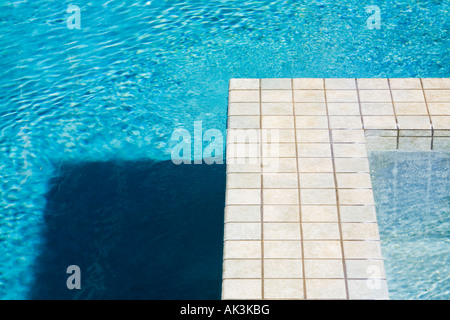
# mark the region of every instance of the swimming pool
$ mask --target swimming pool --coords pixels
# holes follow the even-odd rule
[[[61,206],[65,203],[76,203],[77,196],[60,202],[49,201],[63,178],[77,182],[62,190],[63,198],[82,187],[92,176],[83,174],[103,163],[102,170],[120,173],[114,185],[124,196],[125,204],[129,199],[125,190],[136,188],[135,181],[126,179],[129,167],[147,160],[148,166],[168,179],[175,168],[167,164],[173,143],[169,140],[174,129],[183,128],[193,132],[194,121],[202,121],[203,128],[225,131],[226,122],[228,82],[230,78],[263,77],[449,77],[449,64],[448,1],[385,1],[380,6],[383,21],[380,30],[367,30],[365,4],[357,1],[249,1],[244,3],[223,0],[203,1],[92,1],[81,5],[82,30],[69,30],[66,25],[68,1],[53,2],[39,1],[7,1],[0,4],[1,46],[0,74],[0,242],[0,297],[17,299],[30,297],[30,289],[36,281],[39,258],[49,239],[45,236],[50,227],[46,213],[53,212],[49,205]],[[207,179],[201,170],[192,169],[189,179],[198,181],[198,196],[211,185],[220,186],[215,180]],[[209,282],[220,290],[220,274],[221,258],[208,262],[216,274],[210,276]],[[172,185],[162,183],[156,192],[170,198]],[[211,203],[198,206],[199,218],[209,214]],[[223,216],[216,213],[211,225],[215,231],[223,222]],[[176,215],[180,208],[162,207],[168,216]],[[169,292],[180,291],[180,287],[169,281]],[[212,241],[221,250],[220,231]],[[169,239],[170,232],[164,231],[156,236]],[[213,206],[223,205],[223,196],[216,199]],[[146,185],[150,193],[156,191],[150,182]],[[93,208],[91,201],[78,209]],[[176,198],[189,196],[181,191]],[[154,294],[154,289],[147,288],[148,295]],[[148,181],[161,181],[153,176]],[[93,177],[104,179],[102,173]],[[215,298],[214,293],[205,298]]]
[[[449,240],[450,228],[450,154],[442,152],[371,152],[369,156],[383,254],[391,299],[402,300],[433,299],[448,300],[450,296],[450,259],[450,244]]]

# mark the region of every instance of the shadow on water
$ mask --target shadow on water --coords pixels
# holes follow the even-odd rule
[[[45,244],[35,266],[36,278],[30,293],[30,299],[220,299],[221,289],[223,222],[225,194],[225,165],[188,165],[176,166],[171,161],[163,162],[101,162],[62,165],[59,176],[52,179],[45,213],[46,228],[44,232]],[[81,290],[68,290],[66,286],[66,268],[71,265],[78,265],[81,269]]]

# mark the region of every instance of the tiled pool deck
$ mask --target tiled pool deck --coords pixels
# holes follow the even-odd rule
[[[368,150],[450,150],[450,79],[232,79],[230,83],[227,152],[227,175],[222,298],[227,299],[388,299],[389,295],[384,270],[367,153]]]

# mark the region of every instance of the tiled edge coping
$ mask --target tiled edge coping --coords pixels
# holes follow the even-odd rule
[[[450,79],[234,79],[230,80],[227,155],[227,174],[222,299],[388,299],[389,295],[383,263],[367,153],[368,150],[450,150]]]

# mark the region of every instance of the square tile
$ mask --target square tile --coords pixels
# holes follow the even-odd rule
[[[237,260],[223,260],[223,279],[247,279],[256,278],[260,279],[262,274],[261,260],[246,260],[241,259]]]
[[[242,241],[236,240],[238,241],[232,240],[234,241],[224,241],[224,259],[260,259],[262,255],[261,254],[261,241]]]
[[[234,90],[229,92],[229,101],[230,103],[239,102],[260,102],[260,94],[259,90]]]
[[[365,129],[393,129],[391,130],[397,129],[396,118],[393,116],[365,116],[363,117],[364,125]]]
[[[260,115],[260,108],[259,103],[230,103],[228,109],[228,115],[230,116],[251,115]]]
[[[413,116],[417,115],[428,116],[427,104],[423,103],[414,103],[410,102],[408,103],[395,103],[395,108],[397,116],[398,115],[406,115]]]
[[[344,240],[380,240],[378,227],[378,223],[342,223],[342,236]]]
[[[294,101],[297,103],[324,103],[325,101],[325,92],[322,90],[294,90]]]
[[[261,93],[261,100],[263,103],[266,102],[292,102],[292,90],[262,90]]]
[[[291,90],[292,88],[292,80],[290,79],[261,79],[261,89],[265,90],[268,89],[286,89]]]
[[[335,129],[362,129],[362,120],[360,116],[330,116],[329,118],[330,124],[330,128]]]
[[[261,172],[261,168],[260,159],[256,158],[252,158],[254,159],[243,159],[246,160],[242,162],[236,161],[228,161],[227,159],[227,173],[254,173]]]
[[[264,244],[264,259],[302,259],[302,245],[301,241],[264,241],[263,246]]]
[[[397,119],[399,127],[401,130],[410,129],[424,129],[431,130],[430,116],[398,116]]]
[[[389,295],[388,290],[387,281],[383,279],[371,279],[367,280],[349,280],[348,282],[349,298],[356,300],[389,300]]]
[[[261,106],[262,111],[262,115],[266,116],[269,115],[275,116],[286,115],[292,116],[293,114],[293,108],[292,103],[262,103]]]
[[[450,102],[450,90],[425,90],[425,95],[428,103],[429,102]]]
[[[328,114],[331,115],[347,116],[350,115],[358,115],[359,117],[360,113],[359,104],[357,103],[329,103],[328,106]]]
[[[302,204],[307,205],[331,205],[336,204],[336,194],[334,189],[301,189],[301,200]]]
[[[387,79],[378,79],[374,78],[366,79],[362,78],[364,79],[357,79],[358,87],[360,89],[380,89],[389,90],[389,86],[388,81]]]
[[[265,222],[300,222],[300,217],[299,206],[295,205],[265,205],[263,209],[264,213],[263,218]]]
[[[423,78],[422,81],[424,89],[450,89],[450,78]]]
[[[323,89],[324,87],[324,80],[320,78],[302,78],[298,79],[293,79],[294,90],[295,89]]]
[[[365,137],[364,130],[344,130],[334,129],[332,130],[333,142],[336,143],[364,143],[365,141]]]
[[[309,172],[314,173],[314,172],[318,173],[327,172],[333,172],[333,166],[332,159],[330,158],[301,158],[299,159],[298,160],[299,168],[299,172],[305,172],[305,173]]]
[[[380,151],[397,150],[398,146],[398,142],[397,137],[393,137],[373,136],[368,136],[366,139],[366,147],[368,151]]]
[[[295,103],[295,115],[317,115],[326,116],[327,114],[327,108],[325,103]]]
[[[264,223],[263,228],[264,232],[263,236],[264,240],[301,240],[300,225],[299,223]]]
[[[222,298],[224,300],[234,299],[243,300],[262,300],[262,281],[258,279],[227,279],[223,281]]]
[[[353,189],[362,188],[372,188],[372,186],[371,177],[369,173],[337,173],[336,176],[338,188],[355,188]]]
[[[392,90],[392,95],[394,103],[401,102],[415,102],[424,103],[425,101],[424,95],[422,90]]]
[[[399,147],[398,149],[402,151],[431,151],[432,139],[431,137],[400,137],[399,140]]]
[[[376,103],[387,103],[392,102],[392,99],[391,94],[389,90],[359,90],[360,100],[365,103],[367,102]]]
[[[302,260],[298,259],[292,260],[268,259],[264,259],[264,279],[277,278],[303,278],[302,264]]]
[[[310,158],[331,157],[331,148],[330,144],[323,144],[305,143],[302,143],[298,144],[298,157],[301,158]]]
[[[264,184],[264,188],[274,189],[281,188],[294,188],[294,189],[298,188],[298,181],[297,174],[295,173],[267,173],[263,175]]]
[[[227,145],[226,156],[227,160],[233,158],[259,158],[260,156],[260,145],[258,144],[236,144],[228,143]]]
[[[343,261],[341,260],[305,260],[305,278],[324,278],[333,279],[344,278]]]
[[[380,279],[385,279],[386,277],[383,260],[346,260],[346,264],[347,274],[348,278],[353,279],[367,279],[371,278]]]
[[[286,205],[293,204],[299,204],[298,191],[295,189],[264,189],[263,192],[263,198],[264,204],[270,205],[271,204],[288,204]]]
[[[224,240],[261,240],[261,223],[226,223],[225,226],[224,236]]]
[[[343,157],[341,158],[356,157],[367,157],[367,153],[366,149],[365,144],[341,144],[335,143],[334,145],[333,143],[334,155],[337,158]]]
[[[307,189],[314,188],[312,189],[325,188],[335,188],[335,184],[334,177],[333,173],[301,173],[299,174],[300,180],[300,184],[302,189]]]
[[[258,116],[231,116],[229,117],[228,118],[228,129],[259,129],[260,127],[260,117]]]
[[[334,241],[303,241],[304,249],[304,255],[306,259],[337,259],[342,258],[342,251],[340,241]]]
[[[325,79],[325,85],[327,90],[336,89],[356,89],[356,79],[352,78],[335,78],[331,79]]]
[[[227,175],[227,188],[232,189],[242,189],[257,188],[261,188],[261,178],[260,174],[257,173],[239,174],[232,173]]]
[[[446,102],[448,103],[443,102],[445,103],[428,103],[428,108],[431,116],[432,115],[436,116],[445,115],[450,116],[450,103]]]
[[[324,130],[318,129],[314,130],[302,129],[296,131],[297,135],[297,141],[300,143],[329,143],[330,141],[330,135],[329,130]]]
[[[298,279],[264,279],[264,299],[281,299],[285,300],[290,299],[304,299],[303,286],[303,281]]]
[[[358,95],[356,90],[328,90],[327,88],[326,92],[327,100],[328,103],[340,103],[338,102],[353,103],[351,102],[357,103],[358,101]]]
[[[234,129],[228,128],[227,133],[227,145],[232,144],[241,143],[260,144],[260,136],[261,130],[258,123],[258,128],[250,129],[238,129],[240,128]],[[255,119],[260,117],[259,116],[254,118],[252,117],[250,118],[252,122],[254,122],[256,127],[256,122],[260,122]],[[268,128],[267,131],[271,131]],[[239,116],[235,118],[240,118]],[[229,117],[232,118],[234,117]]]
[[[306,279],[306,290],[308,299],[327,299],[325,300],[334,299],[346,299],[347,297],[346,291],[345,280],[343,279]]]
[[[263,116],[262,119],[262,128],[266,129],[277,128],[281,129],[284,128],[290,129],[290,128],[294,129],[294,117],[292,116]]]
[[[266,173],[284,173],[297,172],[297,169],[296,158],[267,158],[263,159],[263,172]]]
[[[431,118],[433,125],[434,129],[450,130],[450,116],[431,116]]]
[[[232,222],[261,222],[261,210],[260,206],[245,206],[239,205],[237,206],[227,206],[225,209],[225,223]]]
[[[389,103],[361,103],[362,114],[364,115],[377,116],[381,116],[386,115],[393,116],[394,114],[394,108],[392,102],[387,102]]]
[[[262,132],[262,140],[264,144],[271,143],[277,143],[275,144],[284,143],[295,143],[295,130],[293,129],[263,129]]]
[[[259,90],[260,86],[260,80],[258,79],[231,79],[230,82],[229,87],[230,85],[230,90]]]
[[[296,116],[296,125],[297,129],[328,129],[328,117],[324,116]]]
[[[367,158],[336,158],[335,160],[336,172],[340,173],[349,172],[369,172],[369,163]]]
[[[340,204],[343,205],[353,205],[357,204],[366,205],[372,205],[374,204],[374,200],[373,191],[370,189],[339,189],[338,191]]]
[[[257,205],[261,204],[261,189],[228,189],[226,193],[227,193],[226,198],[226,204],[229,205],[244,205],[242,204],[249,205]]]
[[[344,241],[344,250],[346,259],[381,259],[382,257],[381,253],[381,249],[379,241]]]
[[[376,210],[374,205],[370,206],[340,206],[340,210],[341,220],[342,223],[349,222],[377,222]]]
[[[302,215],[302,222],[338,222],[337,207],[335,206],[313,206],[301,205]]]
[[[302,234],[304,240],[340,240],[340,236],[339,227],[338,223],[302,223]]]
[[[440,151],[445,151],[450,152],[450,137],[435,137],[433,141],[433,150]]]
[[[389,79],[391,89],[418,89],[418,90],[422,89],[422,86],[419,78],[396,78],[394,79]]]
[[[296,149],[295,144],[278,144],[272,143],[270,144],[265,144],[262,146],[263,150],[263,157],[268,158],[285,158],[296,157]]]

